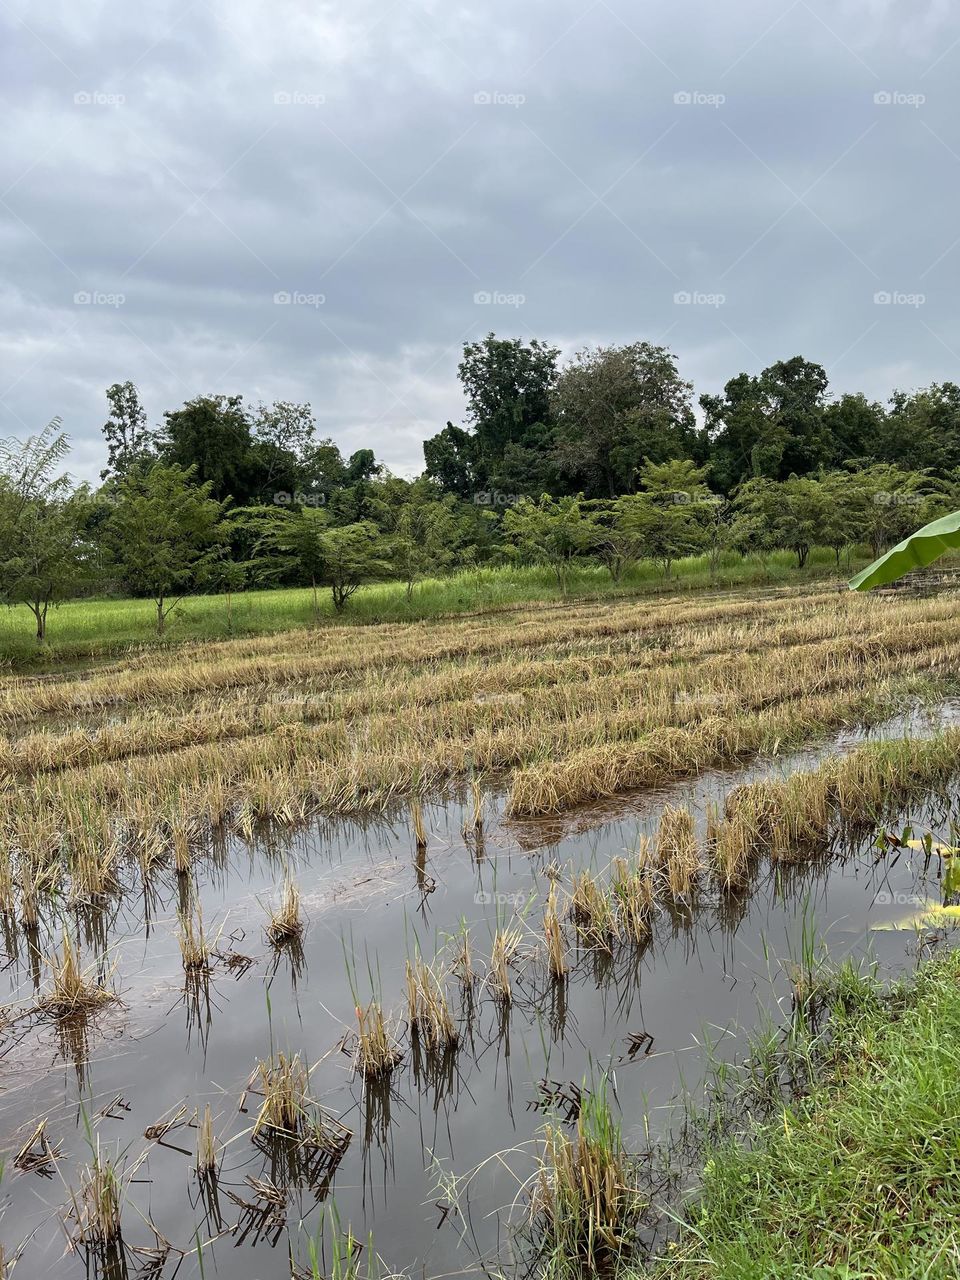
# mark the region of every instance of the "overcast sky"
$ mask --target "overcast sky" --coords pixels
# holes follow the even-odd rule
[[[106,385],[130,378],[139,386],[151,420],[198,393],[241,393],[249,400],[310,400],[320,428],[347,452],[367,444],[399,474],[422,467],[421,439],[464,415],[456,368],[462,342],[488,333],[543,337],[564,348],[641,339],[669,344],[698,393],[719,390],[728,377],[798,353],[827,365],[833,391],[862,389],[875,396],[960,374],[960,8],[946,0],[667,0],[639,5],[620,0],[487,1],[469,6],[426,0],[325,5],[305,0],[150,0],[0,0],[3,136],[0,146],[0,435],[27,435],[59,413],[74,443],[73,471],[86,479],[99,473]]]

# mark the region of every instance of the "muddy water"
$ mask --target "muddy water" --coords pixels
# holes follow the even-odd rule
[[[51,1023],[23,1017],[6,1027],[0,1047],[0,1147],[6,1156],[0,1230],[8,1255],[26,1240],[16,1280],[84,1275],[84,1257],[66,1251],[62,1209],[96,1143],[126,1172],[125,1259],[110,1275],[137,1274],[153,1256],[134,1250],[158,1247],[148,1220],[174,1248],[159,1274],[280,1280],[308,1261],[311,1236],[329,1265],[333,1215],[374,1246],[390,1269],[433,1278],[509,1257],[508,1212],[531,1168],[532,1144],[542,1123],[540,1081],[567,1088],[609,1074],[622,1115],[627,1145],[638,1149],[670,1123],[673,1099],[703,1076],[706,1042],[722,1057],[734,1058],[763,1010],[786,1014],[790,993],[781,962],[800,956],[804,920],[813,921],[834,959],[870,953],[890,972],[915,963],[915,934],[881,927],[912,913],[914,900],[939,899],[938,862],[926,867],[920,855],[880,858],[869,848],[783,881],[765,872],[737,913],[705,893],[688,918],[660,913],[647,948],[620,947],[611,960],[580,953],[566,989],[553,989],[535,952],[551,871],[592,865],[598,872],[655,827],[663,802],[687,803],[698,811],[741,780],[817,763],[819,750],[583,811],[557,823],[504,824],[501,796],[489,795],[483,848],[469,847],[460,833],[465,811],[455,802],[424,807],[429,849],[418,861],[406,817],[369,824],[325,823],[294,838],[235,842],[197,868],[205,924],[220,953],[207,988],[187,997],[176,936],[177,882],[170,875],[79,921],[74,912],[45,920],[39,950],[48,955],[65,921],[85,939],[84,954],[121,994],[120,1004],[64,1040]],[[415,1056],[402,1022],[404,958],[417,948],[430,960],[465,922],[481,972],[497,926],[520,915],[526,924],[508,1011],[481,985],[459,1005],[462,1035],[458,1053],[440,1063]],[[353,1134],[334,1175],[251,1140],[259,1099],[251,1092],[239,1110],[250,1074],[271,1049],[301,1053],[313,1065],[312,1095]],[[394,1012],[405,1057],[388,1091],[372,1094],[354,1077],[346,1034],[355,1024],[354,1004],[377,995]],[[274,955],[262,929],[286,865],[295,870],[309,922],[302,953]],[[225,1149],[216,1197],[203,1199],[191,1163],[197,1135],[187,1121],[208,1102]],[[47,973],[24,937],[7,934],[6,1004],[25,1011]],[[42,1116],[49,1139],[63,1150],[51,1177],[14,1168],[12,1158]],[[957,705],[885,725],[885,734],[928,731],[935,720],[957,719]],[[143,1135],[183,1106],[187,1110],[159,1142]],[[258,1200],[250,1178],[279,1187],[278,1206]],[[849,732],[830,746],[844,752],[863,739]],[[917,825],[935,825],[943,815],[917,811]]]

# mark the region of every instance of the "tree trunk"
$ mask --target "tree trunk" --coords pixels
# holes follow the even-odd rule
[[[44,602],[37,601],[27,604],[34,616],[36,623],[36,640],[39,645],[45,643],[47,610],[48,605]]]
[[[164,600],[164,596],[162,595],[156,599],[157,609],[157,633],[159,637],[163,636],[165,627]]]
[[[319,617],[319,611],[316,580],[313,576],[311,580],[312,590],[314,621],[318,623]]]

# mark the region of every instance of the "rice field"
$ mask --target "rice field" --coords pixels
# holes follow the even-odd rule
[[[673,1177],[652,1178],[651,1147],[665,1138],[672,1102],[709,1064],[701,1033],[706,1022],[732,1029],[717,1053],[735,1055],[738,1029],[791,1006],[813,919],[847,952],[879,951],[897,969],[914,926],[945,938],[952,927],[953,794],[960,767],[958,599],[867,597],[813,586],[611,602],[543,603],[448,620],[316,627],[133,653],[94,667],[0,680],[0,929],[6,956],[0,1032],[0,1234],[7,1273],[80,1275],[289,1276],[423,1274],[515,1267],[558,1279],[656,1255],[665,1242]]]

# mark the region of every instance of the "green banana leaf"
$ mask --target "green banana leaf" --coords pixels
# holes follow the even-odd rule
[[[862,571],[849,582],[850,590],[864,591],[893,582],[911,571],[926,567],[947,551],[960,549],[960,510],[942,517],[928,524],[907,537]]]

